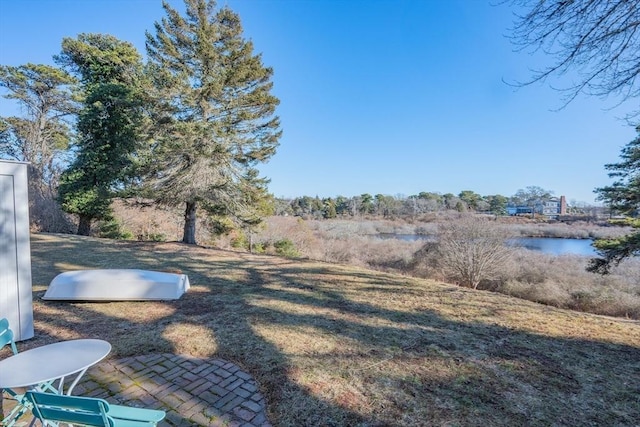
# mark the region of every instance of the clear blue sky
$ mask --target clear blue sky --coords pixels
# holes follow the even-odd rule
[[[562,105],[560,94],[548,87],[556,81],[515,89],[502,82],[523,80],[546,58],[516,51],[506,36],[513,21],[512,8],[490,0],[223,0],[240,15],[247,38],[252,40],[265,65],[274,67],[274,93],[282,101],[278,110],[284,133],[277,153],[260,171],[271,179],[270,190],[275,196],[354,196],[364,193],[408,196],[423,191],[457,194],[464,189],[483,194],[513,195],[517,190],[534,184],[576,201],[594,202],[593,188],[611,183],[603,164],[619,161],[620,149],[636,136],[636,131],[620,118],[629,112],[624,106],[611,110],[616,101],[582,97],[560,111],[553,111]],[[165,15],[159,0],[0,0],[0,64],[51,63],[63,37],[74,37],[83,32],[108,33],[134,44],[144,55],[144,32]],[[0,115],[14,114],[13,106],[0,99]],[[174,7],[183,10],[182,0],[169,1]]]

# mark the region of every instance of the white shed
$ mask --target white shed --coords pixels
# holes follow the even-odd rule
[[[4,317],[8,319],[17,341],[25,340],[34,337],[32,298],[32,286],[30,248],[27,167],[27,163],[0,160],[0,318]]]

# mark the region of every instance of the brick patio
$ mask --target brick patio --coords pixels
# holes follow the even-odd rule
[[[267,427],[271,426],[266,416],[265,401],[254,379],[235,364],[219,359],[202,359],[170,354],[154,354],[121,359],[103,361],[90,369],[73,391],[73,395],[80,395],[103,398],[111,403],[165,410],[168,414],[160,426],[194,426]],[[28,425],[31,419],[30,414],[19,421],[21,425]],[[8,413],[10,401],[4,399],[4,413]]]

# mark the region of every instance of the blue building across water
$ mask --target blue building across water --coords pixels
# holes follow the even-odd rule
[[[536,214],[543,215],[551,219],[555,219],[561,215],[566,215],[567,211],[567,208],[565,196],[558,197],[560,198],[554,197],[543,200],[536,201],[536,202],[529,206],[519,205],[509,205],[506,209],[509,216],[525,215],[531,215]]]

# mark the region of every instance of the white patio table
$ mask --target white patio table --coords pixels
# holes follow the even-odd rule
[[[88,368],[97,363],[109,354],[111,346],[108,342],[96,339],[77,339],[50,344],[24,351],[0,361],[0,388],[15,389],[24,387],[41,391],[56,390],[60,394],[70,394]],[[65,378],[76,375],[72,383],[65,389]],[[45,386],[58,380],[57,389]],[[11,420],[4,420],[5,425],[11,425]]]

